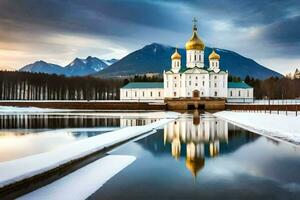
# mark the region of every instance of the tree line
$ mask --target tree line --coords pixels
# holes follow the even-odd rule
[[[300,98],[300,79],[292,79],[284,77],[280,78],[276,77],[271,77],[267,79],[261,80],[248,76],[247,75],[243,81],[254,88],[254,97],[257,99],[291,99]]]
[[[162,82],[163,80],[161,76],[134,76],[126,78],[97,78],[88,76],[86,77],[68,77],[57,75],[52,75],[40,73],[18,72],[0,72],[0,100],[118,100],[120,97],[120,88],[130,82],[147,82],[151,81],[156,82]],[[228,81],[238,82],[240,81],[244,81],[254,88],[254,97],[257,99],[289,99],[300,98],[300,79],[291,79],[284,77],[280,78],[276,77],[271,77],[262,81],[246,75],[245,80],[238,77],[229,76]]]
[[[19,72],[0,72],[0,99],[3,100],[114,100],[119,99],[119,89],[123,84],[123,79],[109,79],[89,77],[69,77],[39,73]]]

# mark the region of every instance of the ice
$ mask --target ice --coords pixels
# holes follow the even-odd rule
[[[279,114],[272,113],[274,114],[264,113],[253,113],[238,111],[239,112],[227,111],[221,111],[223,112],[218,112],[214,114],[215,116],[223,119],[236,125],[246,129],[250,131],[280,140],[291,142],[295,144],[300,144],[300,116],[293,116],[289,115],[287,116]]]
[[[111,178],[133,162],[136,158],[134,156],[116,155],[110,155],[103,158],[93,162],[84,167],[79,169],[72,173],[50,184],[38,189],[19,198],[18,199],[24,200],[28,199],[32,200],[33,199],[62,199],[66,200],[70,199],[74,200],[79,199],[86,199],[97,190],[106,182]]]

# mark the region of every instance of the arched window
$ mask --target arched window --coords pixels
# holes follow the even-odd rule
[[[241,91],[239,90],[238,92],[238,96],[241,96]]]
[[[233,92],[231,90],[230,92],[230,96],[233,96]]]
[[[196,62],[197,57],[196,59],[196,53],[194,57],[194,58]]]
[[[217,91],[216,90],[214,94],[215,94],[216,97],[217,95]]]

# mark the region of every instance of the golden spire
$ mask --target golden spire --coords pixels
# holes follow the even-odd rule
[[[196,26],[197,21],[195,17],[193,20],[193,34],[192,36],[189,40],[185,45],[186,50],[204,50],[205,46],[202,40],[198,37],[197,32],[197,24]]]
[[[174,53],[172,54],[171,58],[172,60],[177,59],[181,59],[181,55],[178,53],[177,48],[176,48]]]
[[[214,50],[214,48],[212,52],[209,56],[209,60],[215,59],[216,60],[220,60],[220,55],[215,52]]]

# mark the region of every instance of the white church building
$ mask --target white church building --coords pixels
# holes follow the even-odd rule
[[[185,99],[193,98],[208,99],[212,98],[217,99],[225,99],[229,102],[253,102],[253,88],[243,82],[235,83],[228,83],[228,72],[220,69],[220,55],[213,50],[209,56],[209,66],[205,66],[204,61],[204,52],[205,46],[203,42],[197,34],[197,25],[194,23],[192,35],[185,45],[186,53],[186,64],[181,62],[181,56],[177,50],[171,55],[171,65],[170,70],[163,72],[163,83],[147,82],[139,82],[129,83],[120,89],[120,100],[153,101],[171,99]]]

